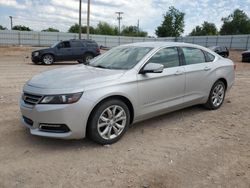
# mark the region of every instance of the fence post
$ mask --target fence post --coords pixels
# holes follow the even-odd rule
[[[193,36],[193,40],[192,42],[194,45],[194,42],[195,38]]]
[[[41,45],[40,40],[40,33],[38,33],[38,46],[40,46]]]
[[[120,45],[120,35],[118,38],[118,45]]]
[[[134,38],[132,36],[132,43],[134,43]]]
[[[248,35],[246,43],[246,51],[248,48],[248,46],[250,35]]]
[[[19,30],[18,35],[18,45],[21,45],[21,36],[19,35],[21,35]]]
[[[104,46],[107,47],[107,37],[105,35],[105,41]]]
[[[57,34],[57,41],[59,41],[59,31]]]
[[[218,41],[219,37],[217,34],[216,43],[216,47],[218,45]]]
[[[232,44],[233,36],[231,36],[230,47],[231,50]]]
[[[206,47],[208,47],[208,35],[206,38]]]

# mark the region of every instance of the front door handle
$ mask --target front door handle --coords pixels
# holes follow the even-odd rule
[[[204,71],[208,71],[211,70],[211,67],[206,67],[205,66]]]

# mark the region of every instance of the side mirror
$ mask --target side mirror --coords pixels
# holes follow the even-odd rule
[[[148,63],[140,72],[141,74],[152,73],[162,73],[164,69],[164,66],[162,64],[152,63]]]

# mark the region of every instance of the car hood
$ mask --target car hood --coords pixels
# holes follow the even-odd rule
[[[114,70],[98,68],[82,65],[76,65],[78,66],[73,66],[62,68],[52,70],[44,72],[33,77],[32,79],[28,81],[26,85],[37,88],[44,89],[84,89],[86,86],[105,82],[115,80],[122,76],[123,75],[125,71],[123,70]]]

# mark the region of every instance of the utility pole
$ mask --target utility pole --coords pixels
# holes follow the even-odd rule
[[[13,17],[11,16],[9,16],[11,23],[11,31],[13,27],[13,22],[12,21]]]
[[[119,24],[118,29],[118,35],[120,35],[120,24],[121,18],[122,20],[121,14],[125,14],[122,12],[116,12],[117,15],[118,13],[118,18],[117,16],[118,22],[118,26]]]
[[[79,39],[81,39],[81,35],[82,31],[81,28],[82,30],[81,25],[81,10],[82,0],[79,0]]]
[[[90,33],[89,29],[90,25],[90,0],[88,0],[87,13],[87,39],[89,39],[89,35]]]

